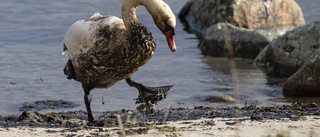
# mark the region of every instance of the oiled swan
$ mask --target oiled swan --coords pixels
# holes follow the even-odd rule
[[[157,96],[159,91],[164,92],[169,90],[174,86],[158,87],[147,87],[131,80],[130,76],[138,70],[143,65],[149,61],[153,54],[156,47],[155,39],[149,29],[139,22],[136,16],[136,7],[142,5],[146,7],[147,11],[151,14],[156,25],[166,37],[170,50],[174,52],[176,48],[174,39],[176,22],[175,16],[169,6],[161,0],[123,0],[121,10],[123,19],[113,16],[103,16],[98,13],[94,14],[89,20],[79,20],[72,25],[67,32],[63,41],[63,53],[68,52],[69,60],[65,66],[64,71],[68,78],[81,82],[85,93],[84,98],[89,122],[95,121],[92,115],[90,106],[91,100],[90,91],[95,88],[107,88],[125,79],[129,85],[137,88],[140,94],[137,102],[155,102],[161,100],[164,96]]]

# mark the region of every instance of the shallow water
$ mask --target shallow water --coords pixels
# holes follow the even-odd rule
[[[111,15],[120,16],[121,0],[61,0],[53,1],[45,0],[41,1],[35,0],[3,0],[0,6],[0,65],[0,115],[19,113],[19,107],[25,102],[33,102],[41,100],[65,100],[74,102],[82,106],[71,109],[49,110],[43,111],[54,111],[85,110],[83,99],[83,92],[80,83],[67,79],[62,70],[68,59],[67,55],[61,55],[62,50],[61,43],[66,32],[70,25],[77,20],[89,18],[93,13],[98,12],[104,15]],[[273,105],[279,105],[299,101],[305,102],[320,99],[318,98],[286,98],[282,95],[280,79],[267,77],[262,71],[254,67],[251,59],[234,59],[206,57],[202,55],[197,47],[199,41],[194,34],[189,34],[183,31],[183,27],[179,20],[177,21],[176,36],[177,52],[171,53],[166,43],[165,38],[155,26],[151,17],[142,6],[137,9],[138,19],[145,25],[150,28],[157,39],[157,49],[152,59],[132,76],[134,80],[150,86],[160,86],[174,84],[175,86],[164,101],[158,104],[162,107],[191,107],[199,105],[218,106],[230,106],[237,105],[242,106],[246,103],[260,106]],[[138,97],[138,92],[123,81],[109,89],[96,89],[92,92],[93,96],[92,106],[94,111],[117,110],[124,108],[133,109],[138,106],[133,99]],[[299,0],[298,2],[303,10],[307,23],[320,18],[320,10],[314,6],[320,4],[317,0],[309,0],[305,2]],[[202,98],[219,93],[226,94],[241,99],[235,104],[205,102]],[[188,0],[164,0],[169,4],[176,15]],[[105,102],[102,106],[102,96]]]

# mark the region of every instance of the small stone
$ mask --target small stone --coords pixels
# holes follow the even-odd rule
[[[219,94],[215,94],[215,95],[210,96],[205,99],[206,101],[215,102],[223,102],[232,103],[237,101],[238,100],[228,95]]]

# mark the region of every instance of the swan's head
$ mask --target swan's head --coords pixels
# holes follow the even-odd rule
[[[161,19],[159,22],[156,22],[157,27],[159,28],[166,37],[170,50],[173,52],[177,50],[176,45],[174,39],[176,23],[176,21],[175,17],[172,12],[172,16],[165,16],[162,21]],[[166,14],[169,15],[171,14]],[[169,10],[171,11],[171,9]]]
[[[161,0],[146,0],[149,2],[145,6],[150,14],[151,14],[156,25],[160,30],[166,37],[169,47],[172,52],[176,51],[176,45],[174,39],[176,23],[176,19],[170,7],[165,3]]]

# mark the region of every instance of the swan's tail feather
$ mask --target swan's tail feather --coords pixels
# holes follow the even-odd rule
[[[92,21],[96,21],[101,19],[106,17],[102,16],[99,12],[97,12],[91,16],[89,20]]]

